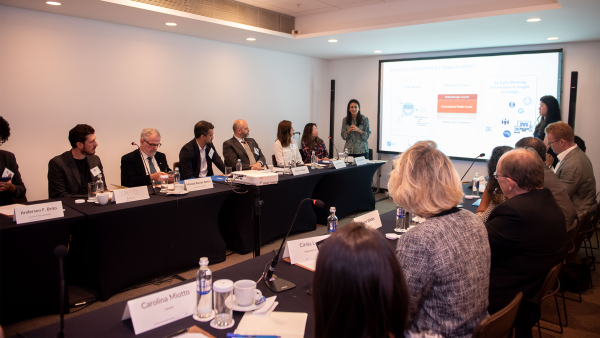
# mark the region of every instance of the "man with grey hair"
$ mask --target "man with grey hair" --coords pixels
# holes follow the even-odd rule
[[[519,148],[505,153],[498,162],[494,176],[497,180],[503,193],[507,196],[508,200],[498,205],[491,213],[486,224],[491,252],[490,285],[489,290],[489,305],[488,310],[490,314],[497,312],[510,303],[519,292],[523,292],[523,299],[515,322],[516,336],[531,337],[531,329],[540,317],[540,311],[537,305],[542,285],[550,269],[563,261],[567,250],[567,235],[564,215],[549,189],[543,189],[544,181],[544,165],[538,154],[528,149]]]
[[[168,165],[165,154],[157,151],[161,144],[161,137],[159,131],[153,128],[146,128],[141,132],[139,149],[133,151],[123,156],[121,160],[121,186],[134,187],[138,186],[151,185],[153,181],[159,181],[161,175],[167,175],[171,170]]]

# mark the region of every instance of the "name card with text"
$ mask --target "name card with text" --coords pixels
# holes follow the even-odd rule
[[[376,211],[371,212],[359,217],[354,218],[352,222],[358,223],[360,222],[365,223],[366,226],[372,229],[376,229],[382,227],[382,224],[378,210],[374,210]]]
[[[139,186],[141,187],[136,187],[125,189],[117,189],[113,191],[116,204],[138,201],[140,200],[149,199],[148,188],[145,186]]]
[[[61,201],[56,201],[58,202],[53,202],[30,205],[19,206],[14,208],[14,213],[13,218],[17,224],[22,224],[31,222],[44,220],[56,218],[64,217],[63,207]]]
[[[359,157],[355,158],[355,164],[358,166],[362,165],[367,164],[367,161],[364,156]]]
[[[335,169],[343,168],[346,167],[346,163],[345,165],[344,160],[335,160],[337,161],[333,161],[332,164],[334,165]]]
[[[122,321],[131,318],[134,329],[136,335],[156,328],[194,314],[196,303],[196,283],[192,282],[180,286],[135,299],[128,301],[122,317]]]
[[[288,241],[284,251],[283,258],[290,257],[290,263],[293,264],[301,263],[309,261],[316,261],[318,253],[318,249],[316,243],[324,239],[329,237],[331,235],[324,235],[310,238]]]
[[[310,173],[307,166],[300,166],[298,167],[290,169],[292,170],[292,172],[293,176],[297,176]]]
[[[195,179],[185,180],[184,183],[188,192],[191,191],[195,191],[213,188],[213,183],[211,177],[202,177],[204,178],[199,178]]]

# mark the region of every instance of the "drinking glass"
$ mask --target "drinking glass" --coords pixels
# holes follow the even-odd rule
[[[230,176],[232,172],[232,167],[225,167],[225,172],[223,173],[227,176]]]
[[[97,188],[96,182],[88,182],[88,202],[96,202],[96,198]]]

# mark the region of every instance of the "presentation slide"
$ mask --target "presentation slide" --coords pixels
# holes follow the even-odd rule
[[[539,98],[545,95],[552,95],[560,99],[558,91],[561,79],[562,50],[554,50],[494,55],[483,55],[428,59],[384,60],[380,62],[379,126],[378,134],[379,152],[402,153],[417,141],[434,140],[445,154],[454,158],[472,159],[483,151],[488,159],[494,147],[501,145],[513,146],[520,138],[532,136],[538,117]]]

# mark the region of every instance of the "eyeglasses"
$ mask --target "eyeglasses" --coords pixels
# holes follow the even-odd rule
[[[548,143],[548,146],[552,146],[552,144],[560,141],[562,139],[557,140],[552,142],[551,143],[548,139],[547,145]]]
[[[161,143],[156,144],[147,142],[145,139],[144,142],[146,142],[149,146],[159,148],[161,145]]]
[[[497,172],[495,172],[494,171],[493,176],[497,181],[498,179],[498,177],[505,177],[510,178],[509,176],[501,175],[497,174]]]

